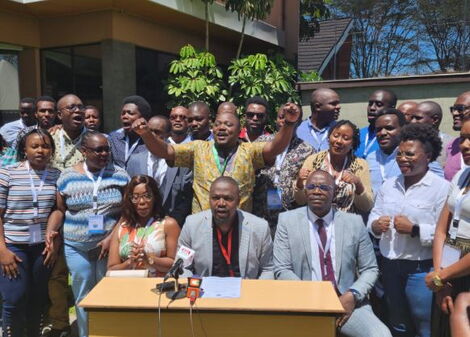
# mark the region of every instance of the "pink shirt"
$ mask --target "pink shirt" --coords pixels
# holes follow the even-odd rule
[[[453,141],[449,143],[445,150],[446,150],[447,158],[446,163],[444,169],[444,176],[446,180],[451,181],[455,174],[461,169],[462,163],[462,157],[459,146],[460,140],[459,136],[453,140]]]

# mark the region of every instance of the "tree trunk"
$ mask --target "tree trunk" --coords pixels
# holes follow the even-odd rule
[[[242,27],[241,36],[237,52],[236,57],[237,61],[240,57],[244,40],[245,32],[246,20],[246,16],[243,16],[243,20]]]
[[[205,48],[208,53],[209,51],[209,6],[208,2],[205,2],[205,31],[206,29],[205,36]]]

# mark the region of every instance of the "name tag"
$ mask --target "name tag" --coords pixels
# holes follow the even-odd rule
[[[282,208],[281,194],[281,190],[278,188],[274,189],[269,189],[267,192],[267,206],[269,210],[278,210]]]
[[[444,244],[442,256],[441,267],[445,268],[455,263],[459,260],[461,256],[461,252],[460,249],[451,246],[447,244]]]
[[[104,216],[102,215],[90,215],[88,219],[88,233],[91,235],[103,234],[105,233],[104,226]]]
[[[32,244],[42,243],[41,230],[41,225],[39,224],[29,225],[29,243]]]

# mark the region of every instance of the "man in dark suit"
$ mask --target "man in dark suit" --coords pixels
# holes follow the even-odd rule
[[[191,204],[193,195],[192,186],[192,171],[187,168],[173,167],[169,167],[164,159],[156,157],[147,150],[131,156],[127,165],[127,172],[131,177],[140,174],[151,176],[156,180],[159,187],[159,192],[163,201],[163,206],[168,215],[176,219],[179,225],[182,226],[186,218],[191,212]],[[168,119],[164,116],[159,115],[151,118],[148,123],[149,127],[154,134],[162,140],[166,140],[170,136],[171,125]]]
[[[300,280],[329,281],[333,284],[346,313],[338,319],[337,324],[341,336],[356,337],[391,337],[390,331],[374,314],[370,306],[367,302],[367,296],[378,277],[378,269],[373,247],[361,216],[336,210],[332,206],[335,184],[334,178],[326,171],[318,170],[309,175],[305,188],[308,205],[297,209],[285,212],[280,214],[274,244],[273,257],[275,278],[283,280]]]

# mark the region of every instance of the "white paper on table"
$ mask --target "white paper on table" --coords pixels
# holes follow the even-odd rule
[[[201,298],[239,298],[241,290],[241,278],[235,277],[204,277],[202,281],[201,287],[204,292]]]

